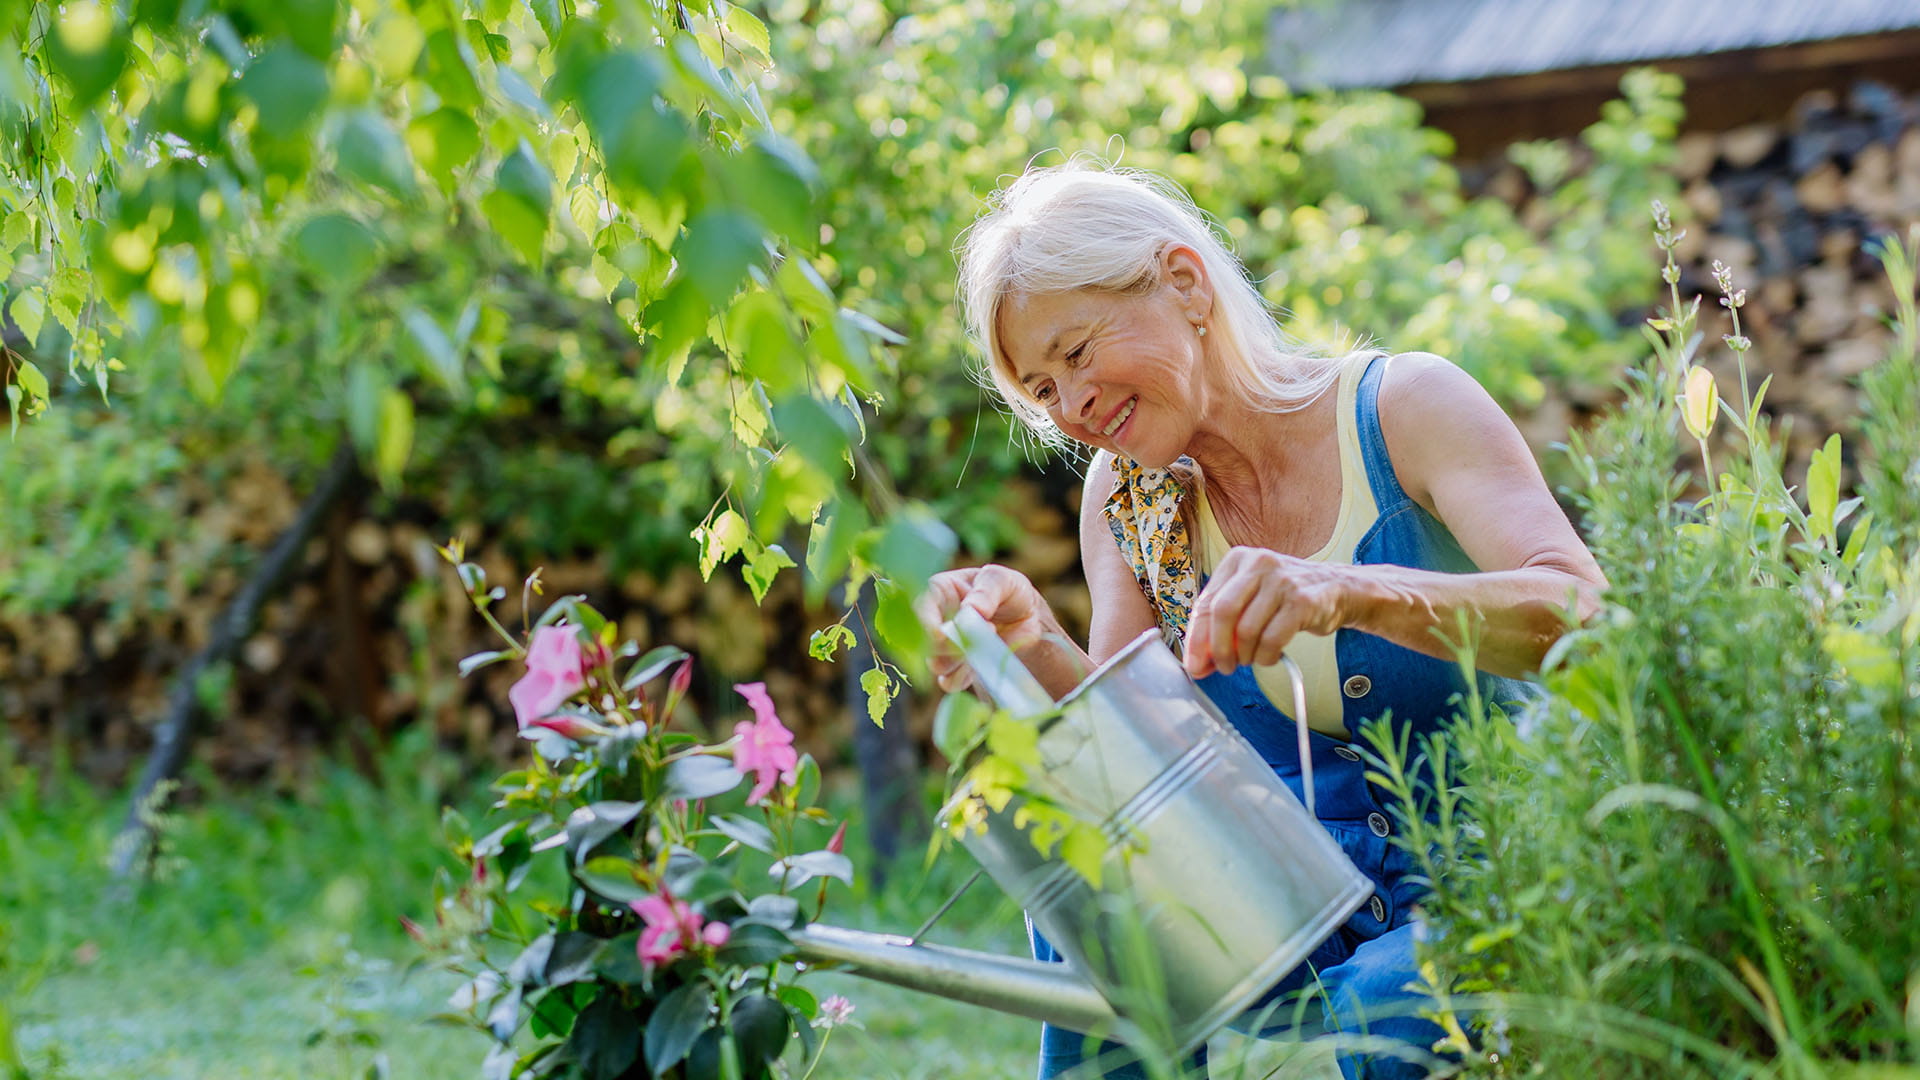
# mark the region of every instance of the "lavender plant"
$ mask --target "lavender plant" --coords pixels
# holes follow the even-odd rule
[[[1788,484],[1782,451],[1745,364],[1749,343],[1738,321],[1746,293],[1716,267],[1737,398],[1696,361],[1704,336],[1698,300],[1680,301],[1673,223],[1656,203],[1656,238],[1667,256],[1668,307],[1649,323],[1650,360],[1626,374],[1624,404],[1568,448],[1587,539],[1612,583],[1603,615],[1564,637],[1545,666],[1546,699],[1509,720],[1470,700],[1449,738],[1413,747],[1375,739],[1381,781],[1421,801],[1429,814],[1409,817],[1404,838],[1431,878],[1423,956],[1444,1018],[1476,1028],[1451,1037],[1467,1075],[1795,1077],[1886,1076],[1876,1066],[1920,1063],[1920,859],[1920,769],[1913,747],[1920,716],[1920,368],[1916,355],[1915,262],[1920,236],[1878,248],[1899,300],[1893,349],[1861,382],[1863,446],[1848,448],[1837,435],[1814,455],[1803,486]],[[1415,792],[1419,758],[1442,764],[1451,786]],[[1698,474],[1676,473],[1674,463],[1698,452]],[[1841,484],[1849,458],[1862,476],[1853,492]]]

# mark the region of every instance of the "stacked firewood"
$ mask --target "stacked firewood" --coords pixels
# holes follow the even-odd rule
[[[583,594],[643,648],[674,643],[695,654],[695,680],[682,718],[721,737],[745,708],[731,684],[763,680],[804,747],[820,760],[832,783],[850,782],[852,725],[867,722],[862,702],[849,699],[844,656],[831,665],[808,657],[809,634],[841,617],[845,608],[807,604],[798,571],[784,572],[759,606],[729,565],[702,582],[689,538],[684,564],[664,573],[617,572],[600,557],[542,557],[512,550],[471,523],[449,522],[427,503],[355,496],[336,504],[228,662],[202,683],[202,710],[193,759],[228,780],[292,790],[327,756],[372,765],[382,744],[410,725],[430,725],[438,744],[490,766],[523,753],[506,693],[521,667],[507,661],[460,680],[459,659],[500,644],[475,614],[436,545],[464,533],[472,559],[508,594],[492,611],[509,628],[523,626],[522,581],[537,568],[543,593],[530,597],[533,615],[560,595]],[[216,489],[195,477],[149,495],[179,509],[181,526],[151,550],[137,550],[95,599],[58,612],[0,612],[0,708],[14,752],[41,761],[57,744],[82,774],[119,784],[141,767],[177,674],[202,647],[268,546],[295,518],[312,477],[289,477],[256,463]],[[1079,634],[1088,604],[1079,577],[1075,521],[1034,486],[1018,481],[1006,493],[1012,504],[1037,508],[1026,523],[1036,537],[1013,561],[1041,581]],[[926,756],[935,701],[908,693],[907,724]]]
[[[1920,95],[1904,95],[1881,84],[1862,82],[1843,92],[1822,90],[1807,94],[1778,122],[1755,123],[1724,131],[1686,133],[1678,139],[1676,170],[1682,193],[1675,224],[1686,232],[1675,252],[1682,266],[1681,296],[1702,295],[1700,357],[1718,379],[1723,396],[1732,398],[1738,384],[1734,359],[1719,337],[1730,329],[1711,272],[1716,261],[1730,268],[1736,288],[1747,290],[1741,331],[1754,342],[1748,357],[1750,382],[1773,377],[1765,402],[1778,430],[1785,430],[1789,461],[1800,466],[1831,433],[1850,435],[1858,405],[1852,378],[1884,358],[1891,336],[1886,321],[1895,299],[1869,243],[1902,238],[1920,221]],[[1526,215],[1533,195],[1516,166],[1489,170],[1484,190],[1515,202]],[[1537,449],[1565,434],[1564,403],[1555,402],[1524,426]]]

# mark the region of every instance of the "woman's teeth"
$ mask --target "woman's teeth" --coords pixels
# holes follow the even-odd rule
[[[1110,423],[1100,432],[1104,436],[1110,436],[1129,418],[1137,403],[1137,399],[1130,399]]]

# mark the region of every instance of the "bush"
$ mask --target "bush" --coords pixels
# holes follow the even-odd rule
[[[1824,1076],[1843,1062],[1920,1062],[1920,860],[1920,769],[1912,739],[1920,718],[1920,527],[1912,485],[1920,459],[1920,369],[1915,356],[1914,260],[1920,233],[1905,250],[1888,242],[1880,252],[1901,302],[1894,351],[1862,380],[1865,442],[1857,496],[1841,488],[1845,455],[1837,435],[1816,456],[1802,491],[1788,487],[1758,388],[1747,385],[1738,315],[1745,294],[1720,273],[1741,385],[1722,404],[1706,371],[1691,366],[1698,299],[1653,319],[1654,359],[1629,374],[1623,408],[1570,448],[1590,544],[1612,582],[1604,615],[1563,638],[1546,667],[1547,700],[1507,723],[1472,704],[1450,738],[1417,749],[1379,745],[1388,777],[1404,788],[1416,753],[1448,757],[1460,786],[1438,793],[1439,826],[1409,819],[1407,838],[1433,878],[1424,955],[1451,1011],[1477,1017],[1484,1037],[1469,1062],[1474,1075]],[[1698,448],[1706,487],[1697,499],[1672,462]],[[1725,467],[1707,453],[1715,421],[1735,429]],[[1674,240],[1660,210],[1661,244]]]

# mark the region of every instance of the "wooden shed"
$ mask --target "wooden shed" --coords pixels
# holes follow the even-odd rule
[[[1384,88],[1417,100],[1427,109],[1427,123],[1454,136],[1460,157],[1472,160],[1518,140],[1573,134],[1596,119],[1600,103],[1616,95],[1622,72],[1651,62],[1686,79],[1687,129],[1717,131],[1784,116],[1806,92],[1870,80],[1902,91],[1920,91],[1920,0],[1342,0],[1336,3],[1307,1],[1275,12],[1269,26],[1268,54],[1273,68],[1297,89]]]

